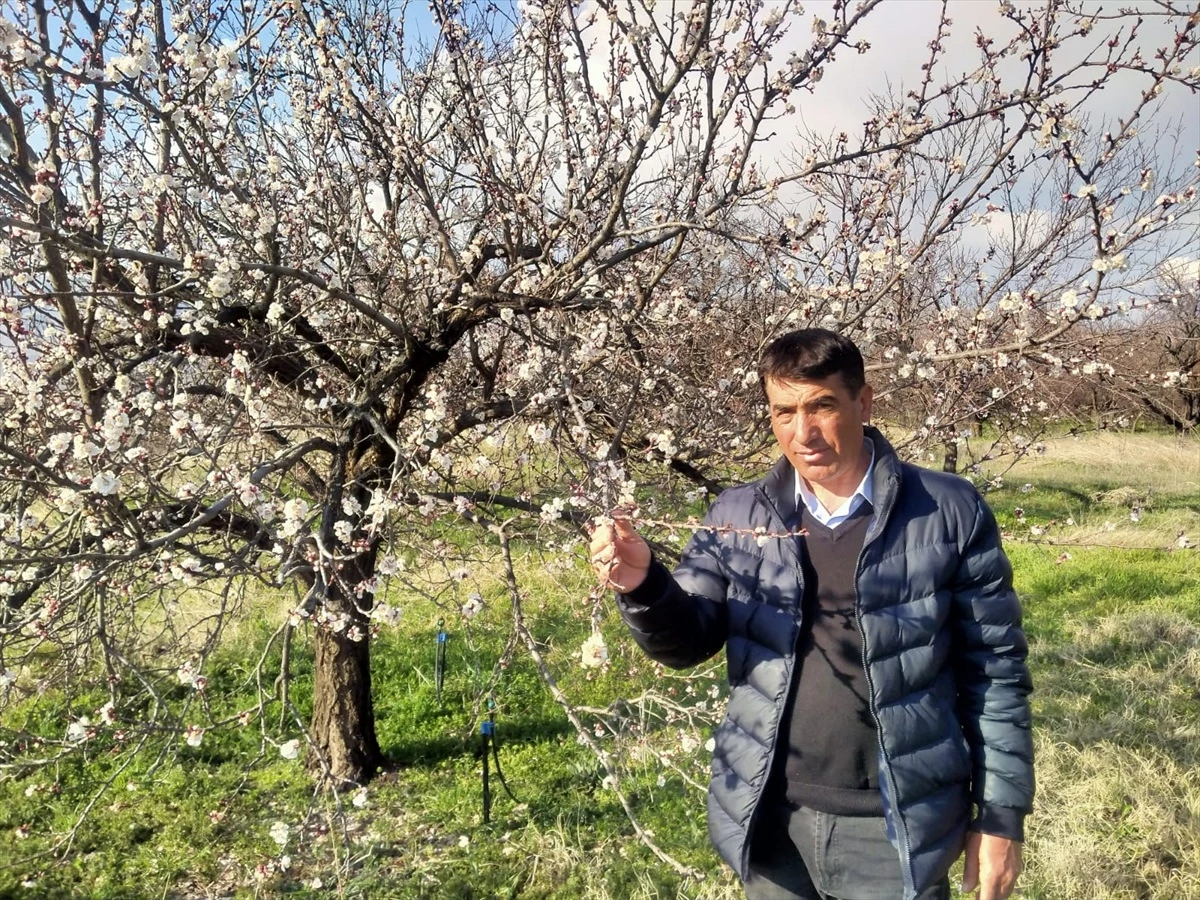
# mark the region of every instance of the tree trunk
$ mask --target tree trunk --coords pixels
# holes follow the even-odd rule
[[[942,470],[949,473],[957,473],[959,452],[958,442],[955,438],[946,442],[945,445]]]
[[[373,777],[383,762],[375,731],[371,685],[369,639],[351,640],[345,632],[335,633],[319,627],[315,632],[315,660],[312,735],[316,748],[327,763],[330,776],[337,781],[363,784]]]

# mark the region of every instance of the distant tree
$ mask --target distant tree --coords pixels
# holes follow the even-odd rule
[[[1169,269],[1162,279],[1162,292],[1148,304],[1135,323],[1115,323],[1097,333],[1088,353],[1093,365],[1100,365],[1100,377],[1093,386],[1097,400],[1126,420],[1143,417],[1181,433],[1193,432],[1200,427],[1200,285],[1195,278]]]

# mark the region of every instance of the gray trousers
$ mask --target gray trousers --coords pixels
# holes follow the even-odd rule
[[[744,883],[747,900],[902,900],[903,881],[898,853],[887,838],[883,817],[844,817],[792,806],[781,802],[761,811],[754,833],[748,876]],[[949,879],[945,878],[919,895],[919,900],[950,900]]]

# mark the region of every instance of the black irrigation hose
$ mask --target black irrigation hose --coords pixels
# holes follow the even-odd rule
[[[481,724],[481,753],[483,762],[482,783],[483,818],[484,824],[489,823],[492,799],[490,764],[494,763],[495,773],[506,793],[516,803],[520,802],[510,788],[501,768],[496,735],[494,698],[489,697],[487,701],[487,717]],[[446,649],[449,635],[444,626],[444,619],[439,618],[437,624],[434,669],[437,702],[441,705],[446,671]]]
[[[448,634],[444,629],[444,619],[439,618],[436,639],[435,663],[434,670],[437,702],[441,705],[446,666],[446,646],[448,639]]]
[[[481,736],[483,767],[482,784],[483,812],[483,823],[489,823],[492,799],[489,766],[489,746],[495,766],[496,775],[505,791],[515,804],[520,802],[510,788],[502,771],[499,757],[494,717],[495,701],[490,697],[487,703],[488,716],[481,724]]]

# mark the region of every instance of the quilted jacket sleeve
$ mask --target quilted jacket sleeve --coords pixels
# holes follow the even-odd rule
[[[716,654],[724,644],[729,633],[726,601],[727,579],[722,569],[720,537],[712,531],[700,529],[684,548],[680,564],[673,574],[655,558],[644,583],[630,593],[617,595],[618,607],[634,639],[649,657],[672,668],[684,668],[696,665]],[[704,522],[716,521],[719,499],[710,509]]]
[[[963,552],[954,588],[956,643],[955,665],[959,696],[959,718],[971,753],[974,772],[972,790],[977,812],[970,830],[1022,840],[1024,816],[1031,811],[1034,792],[1033,753],[1029,696],[1033,686],[1026,663],[1027,651],[1020,603],[1012,587],[1012,567],[1003,551],[995,517],[979,495],[975,496],[975,518]]]

